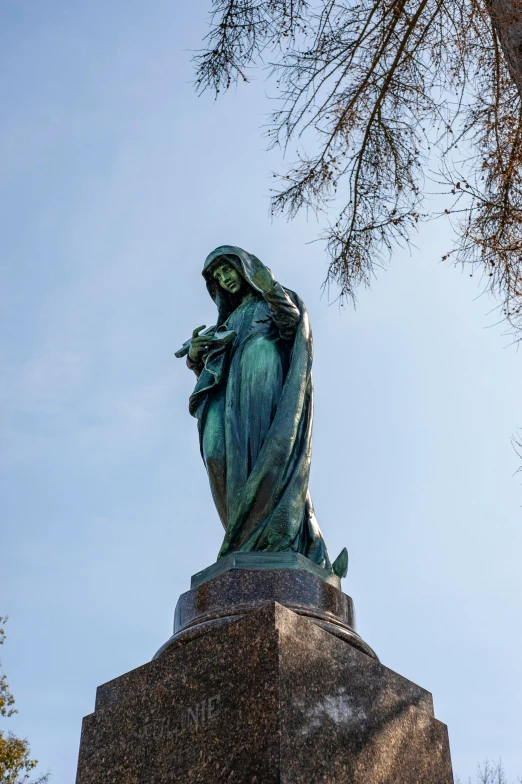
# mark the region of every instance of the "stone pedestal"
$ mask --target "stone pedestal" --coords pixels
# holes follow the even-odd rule
[[[176,606],[174,620],[174,634],[156,653],[155,658],[161,655],[167,648],[187,642],[210,631],[228,624],[271,602],[276,602],[309,619],[315,624],[335,635],[372,657],[377,658],[376,654],[355,630],[355,613],[352,599],[341,591],[339,578],[314,564],[305,557],[296,553],[239,553],[231,555],[192,577],[191,590],[181,595]]]
[[[242,784],[453,784],[446,726],[434,719],[431,694],[383,666],[353,629],[353,605],[336,587],[305,570],[263,571],[236,568],[202,582],[181,597],[176,613],[175,633],[153,661],[98,688],[95,712],[84,719],[76,784],[215,784],[219,782]],[[279,603],[275,597],[292,605],[292,609]]]

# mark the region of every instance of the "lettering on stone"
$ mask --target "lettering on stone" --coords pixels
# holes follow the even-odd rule
[[[179,735],[190,729],[195,729],[217,717],[221,711],[221,694],[215,694],[183,709],[174,715],[163,716],[146,722],[140,729],[138,734],[143,739],[159,740]]]

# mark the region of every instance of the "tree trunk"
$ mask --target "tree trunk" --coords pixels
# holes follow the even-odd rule
[[[510,73],[522,98],[522,0],[487,0],[487,5],[498,34],[501,46],[507,62]]]

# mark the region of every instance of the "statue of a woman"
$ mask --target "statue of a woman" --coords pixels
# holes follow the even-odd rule
[[[275,281],[271,271],[252,254],[233,246],[220,246],[207,257],[202,271],[209,293],[218,308],[217,324],[209,329],[199,326],[177,355],[187,354],[187,365],[199,377],[190,399],[189,412],[198,419],[201,453],[207,470],[214,501],[226,532],[218,557],[237,551],[296,551],[327,570],[332,569],[325,543],[316,520],[308,488],[311,454],[313,399],[311,368],[313,352],[312,335],[305,306],[298,296]],[[334,563],[334,571],[342,577],[346,571],[346,550]]]

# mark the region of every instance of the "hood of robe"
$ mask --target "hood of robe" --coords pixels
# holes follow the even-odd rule
[[[252,278],[256,270],[265,265],[254,255],[237,246],[222,245],[218,247],[208,255],[204,263],[202,274],[204,278],[210,295],[218,307],[218,325],[223,324],[239,303],[237,299],[221,288],[217,282],[212,276],[212,269],[219,263],[226,262],[234,267],[255,292],[262,294],[261,290],[253,283]]]

